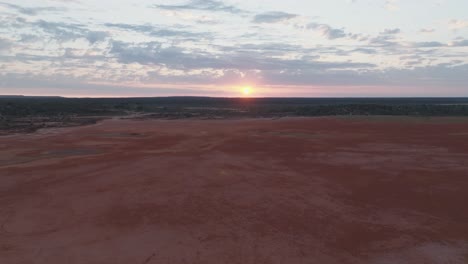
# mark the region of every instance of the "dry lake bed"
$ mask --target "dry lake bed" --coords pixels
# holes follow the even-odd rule
[[[107,120],[91,126],[40,130],[34,133],[0,136],[0,263],[11,264],[41,263],[98,264],[202,263],[207,264],[231,263],[254,264],[298,263],[341,264],[345,263],[398,264],[402,263],[447,264],[468,263],[468,119],[458,118],[323,118],[248,119],[230,120]]]

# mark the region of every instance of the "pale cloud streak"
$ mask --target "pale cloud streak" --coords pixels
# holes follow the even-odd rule
[[[468,20],[453,19],[451,20],[450,20],[448,24],[449,28],[450,29],[454,30],[458,30],[468,28]]]
[[[193,10],[213,12],[224,12],[237,14],[241,13],[245,13],[246,11],[239,8],[233,5],[226,4],[222,1],[218,0],[192,0],[185,4],[173,5],[175,4],[158,4],[153,6],[153,7],[166,10]]]
[[[275,11],[273,12],[266,12],[258,14],[254,16],[253,21],[255,23],[276,23],[290,20],[295,18],[299,16],[295,14],[286,13],[286,12]]]

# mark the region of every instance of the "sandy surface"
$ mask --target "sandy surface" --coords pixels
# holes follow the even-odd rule
[[[384,120],[313,118],[275,120],[173,121],[154,121],[108,120],[96,125],[74,128],[43,130],[33,134],[0,137],[0,263],[60,263],[95,264],[201,263],[205,264],[234,263],[244,264],[295,263],[339,264],[346,263],[397,264],[403,263],[446,264],[468,263],[468,120]]]

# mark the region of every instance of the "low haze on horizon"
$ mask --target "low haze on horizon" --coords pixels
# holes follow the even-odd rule
[[[166,0],[104,1],[76,0],[28,0],[18,1],[0,0],[0,95],[52,95],[74,97],[210,96],[230,97],[245,96],[268,97],[445,97],[468,96],[468,0],[345,0],[311,1],[301,0],[279,1],[253,0],[249,1],[191,0],[172,1]]]

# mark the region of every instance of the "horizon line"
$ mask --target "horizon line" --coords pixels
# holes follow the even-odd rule
[[[73,96],[51,95],[4,95],[0,94],[0,98],[24,98],[28,97],[51,98],[78,99],[127,99],[160,98],[201,98],[224,99],[438,99],[436,98],[445,99],[468,99],[468,96],[327,96],[305,97],[293,97],[287,96],[283,97],[267,96],[263,97],[257,96],[193,96],[189,95],[159,96]]]

